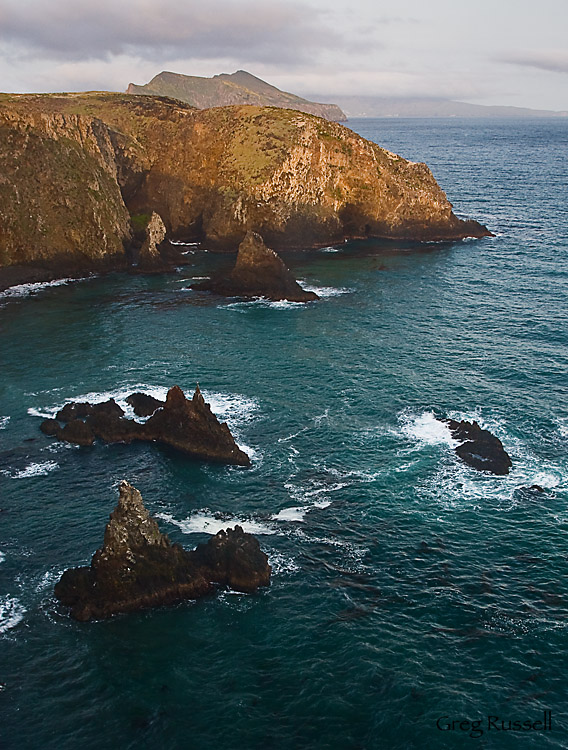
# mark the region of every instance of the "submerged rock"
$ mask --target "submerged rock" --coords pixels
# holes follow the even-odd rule
[[[302,289],[282,260],[275,252],[266,246],[261,236],[249,230],[239,247],[235,266],[228,275],[211,279],[192,285],[194,289],[211,291],[226,296],[264,297],[273,301],[284,300],[296,302],[305,302],[320,299],[316,293]]]
[[[144,394],[134,393],[126,399],[133,405],[137,414],[144,410],[144,415],[153,414],[144,424],[125,418],[123,410],[112,400],[103,404],[68,403],[57,415],[61,421],[70,420],[63,428],[57,420],[45,420],[40,426],[41,431],[62,440],[80,445],[91,445],[97,437],[109,443],[130,443],[136,440],[157,442],[168,445],[193,457],[234,465],[249,466],[250,460],[247,454],[238,447],[226,423],[219,422],[204,399],[198,385],[191,401],[185,398],[183,391],[176,385],[168,391],[166,402],[162,402]],[[84,422],[78,415],[84,415]]]
[[[215,584],[231,586],[235,591],[252,592],[270,583],[271,567],[257,540],[239,527],[220,532],[192,551],[187,551],[177,544],[172,544],[167,536],[161,533],[157,524],[144,505],[140,492],[126,481],[122,481],[119,488],[119,501],[105,529],[103,546],[95,552],[90,566],[66,570],[54,589],[55,596],[62,604],[71,607],[71,616],[76,620],[85,621],[196,598],[214,591]]]
[[[455,420],[444,420],[448,425],[454,439],[464,441],[454,449],[457,455],[469,465],[479,470],[489,471],[497,475],[505,475],[509,473],[512,463],[500,440],[489,431],[481,428],[476,421],[470,422],[463,420],[459,422]]]

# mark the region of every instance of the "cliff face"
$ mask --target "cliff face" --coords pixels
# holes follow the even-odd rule
[[[31,111],[26,112],[0,107],[0,265],[5,266],[20,263],[40,262],[44,264],[57,264],[73,270],[104,268],[122,263],[124,259],[123,242],[128,240],[130,233],[129,216],[118,185],[115,155],[108,128],[99,120],[71,113]]]
[[[462,222],[453,215],[450,204],[425,164],[413,164],[364,139],[341,125],[295,111],[255,107],[224,107],[200,111],[163,97],[93,94],[3,96],[0,100],[0,264],[5,265],[61,260],[86,269],[121,265],[124,257],[121,246],[130,239],[129,214],[160,214],[170,237],[199,239],[220,250],[235,250],[248,230],[259,232],[272,248],[316,246],[349,238],[370,236],[424,240],[456,239],[489,234],[476,222]]]
[[[144,94],[166,96],[180,100],[200,109],[223,106],[241,105],[269,106],[293,109],[335,121],[346,121],[346,116],[337,105],[314,102],[302,98],[290,93],[282,91],[245,71],[240,70],[232,74],[222,74],[208,78],[178,74],[164,71],[153,78],[148,84],[140,86],[131,83],[126,92],[130,94]]]

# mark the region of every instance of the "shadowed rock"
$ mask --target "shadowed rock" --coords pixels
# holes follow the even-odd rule
[[[69,416],[71,420],[64,428],[55,420],[45,420],[39,427],[44,433],[75,444],[90,445],[96,437],[110,443],[130,443],[136,440],[156,442],[168,445],[193,457],[223,463],[245,466],[251,465],[247,454],[238,447],[226,423],[219,422],[204,399],[197,385],[192,401],[185,398],[184,393],[177,385],[169,390],[165,403],[153,398],[151,402],[138,398],[145,394],[132,394],[129,398],[129,403],[135,403],[138,409],[144,408],[146,413],[157,404],[151,417],[143,424],[123,417],[123,410],[111,401],[104,404],[68,404],[57,416]],[[76,418],[77,413],[86,414],[84,421]]]
[[[122,480],[119,489],[119,501],[111,516],[105,530],[103,546],[95,552],[90,566],[66,570],[54,589],[55,596],[62,604],[71,607],[71,617],[81,621],[109,617],[115,614],[134,611],[200,597],[215,590],[215,584],[229,585],[236,590],[253,593],[260,586],[269,586],[271,567],[257,540],[239,527],[220,532],[192,551],[187,551],[177,544],[172,544],[166,535],[162,533],[144,505],[140,492],[127,482]]]
[[[133,409],[135,414],[140,417],[145,417],[150,416],[159,408],[164,406],[165,402],[159,400],[150,395],[140,392],[136,392],[127,397],[126,401]]]
[[[479,470],[492,472],[497,475],[507,475],[513,463],[504,449],[500,440],[487,430],[482,429],[476,421],[470,422],[464,420],[460,422],[451,420],[444,420],[448,425],[454,439],[464,441],[454,449],[457,455],[469,465]]]
[[[125,413],[113,398],[104,402],[92,404],[88,402],[69,402],[57,412],[56,419],[64,422],[68,422],[78,419],[82,419],[93,414],[103,414],[121,416]]]
[[[192,285],[194,289],[211,291],[226,296],[263,297],[274,301],[285,300],[296,302],[305,302],[320,299],[316,293],[303,290],[282,260],[275,252],[266,246],[261,236],[249,230],[239,247],[235,267],[228,275],[206,280]]]

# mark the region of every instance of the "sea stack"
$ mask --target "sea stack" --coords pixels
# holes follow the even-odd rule
[[[306,302],[320,299],[316,293],[302,289],[278,254],[266,246],[261,236],[255,232],[248,231],[239,246],[235,266],[229,274],[192,285],[194,289],[212,291],[223,296],[240,297],[262,297],[275,301],[286,300],[296,302]]]
[[[476,421],[470,422],[463,420],[459,422],[454,419],[444,420],[448,426],[454,439],[464,441],[454,449],[456,454],[471,467],[483,471],[488,471],[498,475],[507,475],[512,466],[512,462],[499,439],[487,430],[481,428]]]
[[[162,533],[144,505],[140,492],[126,481],[121,481],[119,488],[119,501],[105,529],[103,546],[95,552],[90,565],[66,570],[54,589],[55,596],[63,604],[71,608],[70,616],[79,621],[106,618],[114,615],[198,598],[214,591],[217,585],[227,585],[236,590],[250,593],[270,583],[271,568],[255,537],[244,532],[240,526],[220,532],[192,551],[187,551],[177,544],[172,544],[167,536]]]
[[[70,403],[58,412],[55,419],[45,420],[40,426],[42,432],[57,439],[84,446],[92,445],[97,438],[109,443],[130,443],[136,440],[161,443],[172,447],[194,458],[235,465],[250,466],[250,460],[247,454],[239,448],[226,423],[220,423],[204,399],[198,385],[192,399],[188,400],[179,386],[173,386],[168,392],[165,403],[141,393],[131,394],[127,399],[139,416],[152,416],[145,422],[138,422],[124,417],[122,408],[113,400],[100,404]],[[59,421],[68,422],[63,428]]]

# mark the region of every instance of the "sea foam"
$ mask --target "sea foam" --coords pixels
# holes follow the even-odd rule
[[[18,625],[23,619],[26,610],[17,599],[8,596],[0,600],[0,634],[4,634]]]

